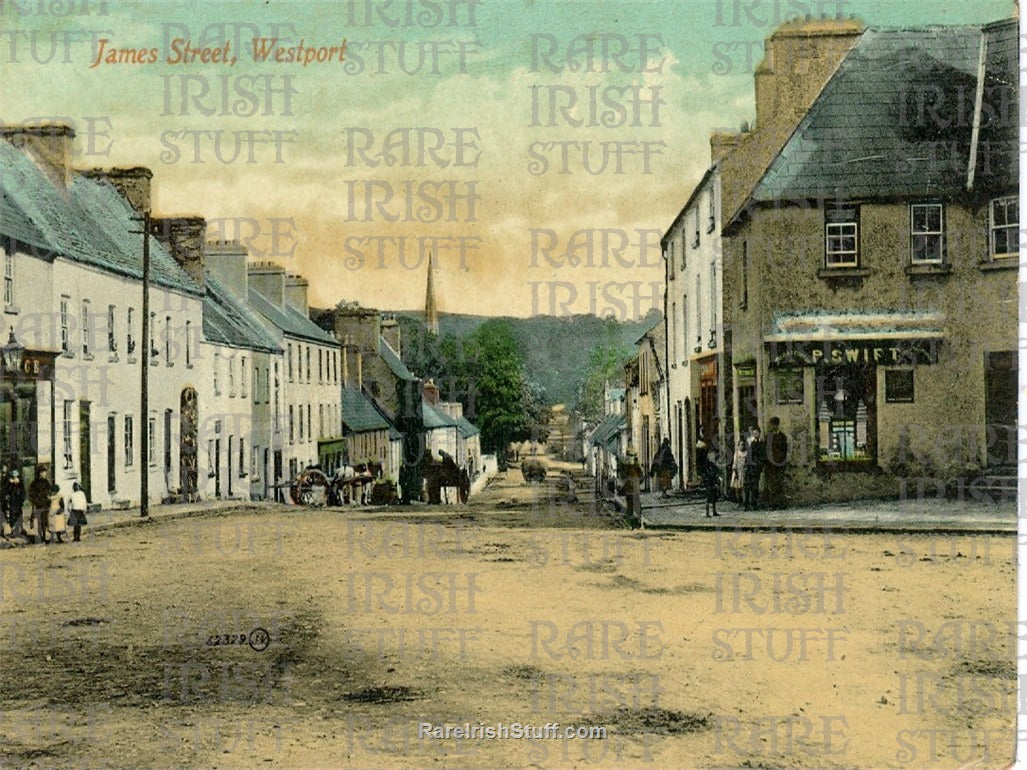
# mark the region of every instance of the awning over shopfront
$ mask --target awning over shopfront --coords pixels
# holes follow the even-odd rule
[[[944,338],[943,314],[936,312],[874,312],[836,314],[816,313],[779,315],[764,338],[771,366],[795,366],[848,364],[871,364],[890,366],[937,363],[939,345]]]

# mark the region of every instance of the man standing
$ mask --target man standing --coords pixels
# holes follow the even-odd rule
[[[752,427],[746,444],[745,457],[745,467],[743,479],[743,506],[745,510],[754,510],[758,509],[759,487],[759,482],[766,463],[766,446],[758,427]]]
[[[48,469],[44,466],[38,466],[35,479],[29,487],[28,494],[29,501],[32,507],[32,523],[40,539],[40,543],[47,543],[47,531],[49,524],[50,490],[51,486],[48,475]]]
[[[19,538],[24,534],[23,527],[23,507],[25,499],[25,489],[18,470],[13,469],[9,472],[4,494],[5,505],[11,528],[11,538]]]
[[[789,450],[787,437],[780,429],[780,420],[776,417],[770,418],[767,442],[767,463],[765,468],[766,480],[766,495],[768,507],[773,510],[783,509],[786,505],[783,488],[785,468],[787,463]]]
[[[619,464],[618,472],[621,482],[621,492],[627,498],[627,510],[628,518],[633,526],[642,524],[641,511],[641,484],[644,476],[644,472],[638,461],[637,451],[632,447],[627,449],[625,462]]]

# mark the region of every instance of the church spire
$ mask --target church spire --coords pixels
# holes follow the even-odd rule
[[[425,322],[428,329],[431,333],[437,336],[439,332],[438,312],[434,293],[433,260],[431,252],[429,253],[426,296],[425,307]]]

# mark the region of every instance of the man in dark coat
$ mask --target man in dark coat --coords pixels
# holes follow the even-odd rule
[[[4,494],[4,505],[12,529],[11,536],[15,538],[23,535],[23,508],[26,496],[26,492],[18,470],[13,469],[9,472]]]
[[[51,485],[48,475],[48,469],[41,465],[37,470],[36,476],[28,490],[28,498],[32,508],[32,520],[33,524],[42,544],[47,543],[47,531],[49,523],[50,491]]]
[[[745,467],[743,489],[743,506],[745,510],[754,510],[758,509],[759,485],[760,478],[765,467],[766,459],[766,446],[758,427],[752,427],[747,441],[745,457]]]
[[[785,470],[788,459],[789,448],[787,436],[780,429],[780,420],[776,417],[770,418],[767,442],[767,462],[765,467],[766,485],[766,499],[768,507],[773,510],[783,509],[786,505],[783,487]]]
[[[700,477],[706,498],[705,517],[711,517],[711,507],[713,516],[719,516],[716,509],[716,504],[720,496],[720,469],[715,460],[715,453],[711,453],[704,441],[698,440],[696,447],[696,469]]]
[[[618,466],[618,475],[621,482],[621,493],[627,498],[627,514],[632,526],[641,526],[642,522],[641,505],[641,486],[644,476],[644,472],[638,461],[637,451],[632,447],[627,450],[625,459]]]

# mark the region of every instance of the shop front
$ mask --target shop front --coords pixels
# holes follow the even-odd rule
[[[49,425],[49,436],[54,436],[54,371],[57,352],[27,349],[18,343],[12,328],[6,345],[0,348],[0,458],[8,468],[19,470],[28,484],[33,477],[36,466],[42,463],[54,464],[54,442],[50,440],[49,457],[40,457],[40,424]],[[49,383],[48,398],[40,415],[40,390]]]

